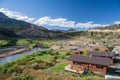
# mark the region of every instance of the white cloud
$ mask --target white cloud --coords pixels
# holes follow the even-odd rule
[[[108,26],[108,25],[96,24],[93,23],[93,21],[88,21],[90,22],[82,23],[78,23],[77,22],[76,27],[84,28],[88,28],[101,27]]]
[[[120,24],[120,21],[115,21],[114,24]]]
[[[0,8],[0,12],[4,12],[3,13],[11,18],[13,18],[19,20],[23,20],[29,22],[31,22],[36,19],[34,18],[29,18],[28,16],[24,16],[20,13],[19,12],[11,11],[7,9],[3,8]]]
[[[60,27],[64,27],[79,28],[87,28],[102,27],[106,26],[108,25],[96,24],[92,22],[94,21],[91,21],[83,23],[82,22],[76,23],[75,21],[71,21],[64,18],[52,18],[47,16],[39,18],[39,19],[34,18],[30,18],[27,16],[22,15],[21,13],[9,10],[4,8],[0,8],[0,12],[2,12],[11,18],[15,18],[14,19],[26,21],[40,26],[54,26],[58,27],[56,26]],[[117,21],[116,23],[118,23]]]
[[[98,26],[103,27],[108,25],[97,24],[94,24],[93,21],[91,21],[84,23],[77,23],[74,21],[68,21],[67,19],[63,18],[56,18],[54,19],[50,17],[45,16],[45,17],[40,18],[37,20],[36,20],[35,24],[40,25],[53,26],[66,27],[79,28],[87,28],[100,27]]]
[[[54,26],[67,27],[74,27],[75,25],[75,21],[68,21],[67,19],[63,18],[57,18],[53,19],[50,17],[45,16],[45,17],[40,18],[37,20],[36,20],[35,24],[40,25]]]

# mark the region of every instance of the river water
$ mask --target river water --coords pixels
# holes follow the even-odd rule
[[[10,62],[22,56],[34,53],[35,52],[42,50],[48,50],[46,49],[36,48],[38,49],[33,49],[29,51],[18,54],[12,55],[6,57],[0,58],[0,64],[2,64],[6,62]]]

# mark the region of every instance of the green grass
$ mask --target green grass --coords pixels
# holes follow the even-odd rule
[[[64,67],[68,64],[61,63],[60,64],[56,64],[56,65],[50,68],[49,69],[49,70],[56,71],[64,71]]]
[[[42,60],[40,59],[48,61],[50,60],[50,56],[48,54],[44,54],[40,56],[36,56],[35,59],[38,60]]]

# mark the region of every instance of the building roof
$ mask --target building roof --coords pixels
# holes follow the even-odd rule
[[[98,57],[115,57],[115,55],[111,52],[102,52],[94,51],[90,51],[89,54],[90,55]]]
[[[109,66],[110,62],[108,58],[94,57],[83,56],[75,54],[71,54],[69,58],[67,59],[70,61],[75,61],[84,63],[93,64],[100,65]]]

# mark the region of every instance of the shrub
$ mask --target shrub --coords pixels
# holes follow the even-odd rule
[[[56,58],[55,57],[51,57],[51,60],[49,61],[56,63]]]
[[[39,64],[40,63],[36,62],[32,64],[32,68],[35,69],[39,69]]]
[[[35,48],[37,45],[37,43],[32,43],[29,45],[30,49],[31,49]]]
[[[106,47],[110,50],[108,51],[112,51],[114,47],[112,46],[108,46]]]
[[[12,64],[8,62],[4,64],[3,65],[4,68],[8,68],[12,66]]]
[[[42,47],[45,48],[49,48],[49,45],[46,43],[42,43]]]
[[[14,77],[11,79],[9,80],[34,80],[34,78],[32,76],[28,75],[24,77],[19,76],[15,77]]]
[[[61,57],[62,59],[66,59],[64,58],[67,56],[63,55]]]
[[[18,73],[21,72],[21,69],[17,66],[15,65],[7,69],[7,73],[11,73],[16,72]]]
[[[66,54],[67,56],[71,54],[71,51],[67,51]]]
[[[44,69],[50,66],[49,65],[47,62],[43,61],[44,62],[40,63],[40,68],[42,69]]]
[[[57,55],[61,54],[57,51],[54,53]]]
[[[96,48],[93,49],[96,51],[100,51],[100,49],[96,47]]]
[[[5,40],[1,40],[3,41],[0,41],[0,47],[10,46],[8,45],[10,45],[10,41]]]
[[[20,39],[22,40],[18,40],[16,44],[19,45],[23,45],[28,46],[29,45],[29,41],[24,39]]]
[[[34,54],[40,56],[44,54],[40,51],[38,51]]]
[[[0,70],[0,73],[6,73],[7,72],[7,68],[4,68]]]
[[[83,52],[83,56],[87,56],[89,52],[88,51],[86,48]]]
[[[100,48],[100,52],[107,52],[105,50],[101,49]]]

